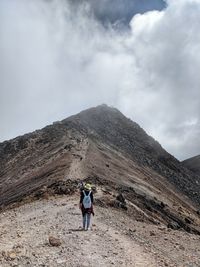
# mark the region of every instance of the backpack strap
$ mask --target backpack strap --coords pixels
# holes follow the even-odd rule
[[[85,191],[83,190],[84,197],[85,196],[90,196],[91,192],[91,189],[88,194],[89,195],[86,195]]]

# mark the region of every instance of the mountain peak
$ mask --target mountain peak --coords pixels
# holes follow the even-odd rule
[[[123,150],[125,149],[128,154],[130,154],[130,151],[134,149],[133,155],[137,154],[136,153],[136,148],[143,146],[144,150],[148,147],[149,152],[153,148],[160,150],[161,146],[151,137],[135,122],[134,122],[125,116],[117,109],[109,106],[105,104],[103,104],[96,107],[90,108],[81,112],[76,115],[70,117],[62,122],[67,123],[72,122],[76,128],[80,129],[81,128],[86,130],[87,134],[91,134],[94,135],[105,142],[113,145]]]
[[[110,106],[109,106],[106,104],[102,104],[95,107],[92,107],[82,111],[76,115],[71,116],[70,118],[79,117],[90,116],[105,116],[105,114],[109,115],[110,113],[110,116],[113,115],[123,116],[123,118],[125,117],[117,108]]]

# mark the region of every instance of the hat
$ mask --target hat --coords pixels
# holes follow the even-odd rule
[[[84,188],[87,190],[91,190],[91,186],[88,182],[87,184],[85,184]]]

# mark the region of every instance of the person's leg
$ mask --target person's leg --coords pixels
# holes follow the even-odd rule
[[[87,214],[86,212],[83,216],[83,229],[86,229],[86,222],[87,218]]]
[[[87,216],[87,223],[86,228],[89,229],[90,227],[91,213],[88,213]]]

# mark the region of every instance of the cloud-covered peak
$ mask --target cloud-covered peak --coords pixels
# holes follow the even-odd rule
[[[200,77],[198,71],[200,66],[199,47],[200,42],[198,33],[200,21],[199,13],[200,7],[200,2],[192,0],[168,0],[166,9],[156,10],[134,15],[129,20],[129,31],[116,31],[112,25],[104,27],[97,15],[97,11],[107,16],[105,9],[105,2],[110,4],[110,10],[117,14],[118,10],[124,14],[126,5],[120,6],[121,0],[115,8],[111,5],[114,1],[72,1],[68,0],[34,1],[17,0],[13,1],[1,0],[0,6],[0,129],[2,141],[15,136],[41,127],[55,120],[62,119],[89,107],[104,103],[115,106],[133,120],[137,122],[150,134],[155,138],[171,153],[181,159],[187,158],[200,153],[199,126],[200,107],[199,92]],[[149,10],[147,1],[140,1]],[[127,1],[127,5],[133,3],[138,1]],[[148,1],[152,3],[159,3],[159,1]]]

